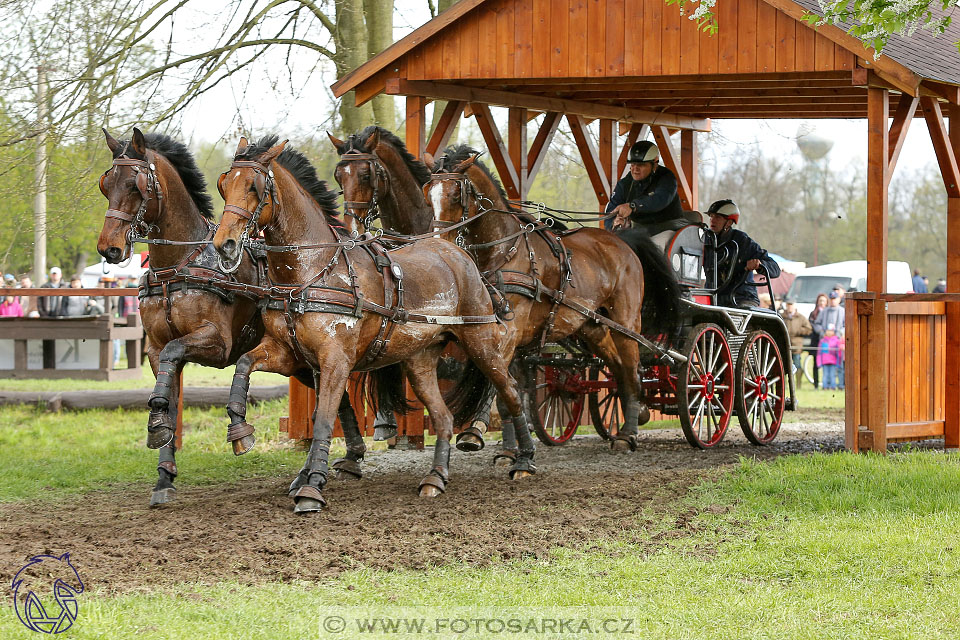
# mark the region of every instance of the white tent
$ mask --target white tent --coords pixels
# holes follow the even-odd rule
[[[86,288],[98,287],[101,278],[106,275],[116,278],[120,277],[125,278],[130,277],[139,278],[146,270],[145,264],[148,256],[148,252],[141,252],[133,255],[128,262],[115,265],[107,263],[103,258],[100,263],[94,264],[85,268],[81,274],[82,286]]]

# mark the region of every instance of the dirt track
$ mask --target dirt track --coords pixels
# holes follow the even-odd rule
[[[431,452],[391,451],[368,455],[362,482],[332,482],[325,493],[330,505],[326,512],[302,517],[293,515],[285,490],[290,478],[265,478],[234,485],[180,489],[177,501],[159,509],[147,508],[148,487],[90,494],[70,503],[28,502],[0,506],[0,582],[10,582],[13,572],[34,554],[68,552],[83,568],[84,579],[92,588],[119,591],[193,581],[209,583],[228,578],[247,583],[281,580],[315,580],[353,568],[423,568],[456,558],[480,565],[495,559],[545,555],[550,548],[627,535],[645,509],[669,502],[693,485],[744,455],[763,458],[814,450],[836,450],[842,446],[840,423],[787,424],[773,446],[759,449],[748,445],[734,424],[720,448],[706,452],[691,450],[678,430],[645,431],[640,449],[634,454],[612,455],[598,437],[582,437],[562,448],[538,448],[539,475],[516,484],[505,479],[505,470],[491,466],[492,446],[476,454],[453,453],[453,478],[446,494],[435,500],[421,500],[414,494],[420,477],[428,469]]]

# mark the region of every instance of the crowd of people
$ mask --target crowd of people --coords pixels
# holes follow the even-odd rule
[[[814,387],[826,390],[844,390],[844,346],[845,312],[844,306],[845,288],[838,283],[829,293],[822,293],[817,296],[815,307],[807,317],[797,311],[795,301],[789,298],[785,299],[781,314],[787,326],[791,341],[792,359],[796,369],[796,386],[800,387],[803,376],[803,356],[805,349],[814,354],[813,381]],[[809,335],[810,341],[809,347],[804,345],[805,340]]]
[[[107,313],[108,304],[102,296],[60,296],[6,295],[0,305],[0,317],[60,318],[65,317],[98,316]],[[52,267],[49,272],[48,279],[41,288],[82,288],[81,279],[77,274],[65,282],[60,267]],[[116,313],[120,317],[138,313],[139,299],[135,296],[120,296],[116,306]],[[99,286],[103,288],[128,287],[138,287],[138,281],[132,277],[119,279],[106,275],[100,279]],[[30,276],[24,275],[19,280],[12,274],[6,274],[3,281],[5,288],[29,289],[35,287]]]

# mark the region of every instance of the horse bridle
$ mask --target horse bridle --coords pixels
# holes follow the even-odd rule
[[[118,166],[129,166],[133,168],[135,175],[135,183],[142,199],[136,214],[131,214],[122,210],[109,208],[105,214],[105,218],[113,218],[131,224],[126,236],[127,249],[132,256],[133,243],[139,238],[146,238],[151,229],[157,228],[157,223],[163,211],[163,192],[156,174],[156,167],[154,163],[139,159],[121,156],[113,160],[112,166],[100,176],[99,187],[105,197],[109,197],[104,184],[107,175]],[[157,213],[153,223],[146,223],[145,216],[152,198],[156,193],[157,207]]]
[[[259,202],[253,212],[237,205],[229,204],[224,205],[224,213],[231,212],[247,221],[240,235],[240,249],[236,264],[231,267],[225,266],[218,252],[218,260],[220,268],[226,273],[233,273],[239,268],[243,255],[243,247],[248,244],[251,237],[256,237],[265,229],[259,226],[259,218],[269,199],[275,209],[278,208],[278,200],[276,196],[274,175],[272,170],[262,163],[252,160],[235,160],[228,171],[224,172],[217,181],[218,192],[225,199],[222,187],[223,181],[230,172],[236,169],[251,168],[255,171],[254,185],[259,197]]]
[[[351,150],[343,154],[335,169],[334,176],[339,186],[343,189],[339,171],[342,166],[360,161],[368,162],[371,178],[372,196],[370,202],[343,200],[344,214],[357,220],[366,230],[370,229],[372,223],[380,217],[379,204],[379,191],[381,179],[386,181],[386,170],[375,153],[364,153]],[[361,216],[351,210],[366,210],[368,214]]]
[[[470,196],[473,196],[480,210],[480,201],[482,197],[476,189],[467,175],[463,173],[441,172],[439,173],[431,174],[431,180],[428,185],[441,181],[452,181],[460,184],[460,201],[461,213],[460,222],[465,222],[469,217]],[[466,227],[460,226],[455,242],[461,249],[466,247],[465,233]],[[444,228],[455,223],[435,219],[433,223],[435,228]]]

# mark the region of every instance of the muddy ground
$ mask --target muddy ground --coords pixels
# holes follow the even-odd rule
[[[774,445],[762,448],[750,446],[734,424],[718,449],[701,452],[688,447],[679,430],[644,430],[637,453],[613,455],[599,437],[579,437],[562,447],[539,447],[537,455],[538,475],[517,484],[505,479],[505,469],[492,466],[493,445],[478,453],[452,453],[452,482],[442,497],[430,500],[416,497],[417,482],[429,467],[432,448],[424,452],[391,450],[367,455],[363,481],[332,481],[325,493],[330,506],[324,513],[299,516],[292,514],[292,500],[285,495],[289,477],[272,477],[213,487],[181,488],[176,502],[154,510],[147,507],[148,487],[93,493],[65,502],[25,502],[0,505],[0,583],[9,583],[13,574],[32,554],[69,552],[83,567],[84,582],[94,588],[117,593],[189,582],[211,583],[230,578],[244,583],[322,579],[353,568],[422,568],[458,559],[478,566],[497,559],[545,556],[551,548],[628,535],[645,513],[655,512],[707,477],[712,477],[744,455],[765,459],[784,454],[843,448],[842,422],[786,423]],[[676,527],[682,528],[688,518],[678,518]]]

